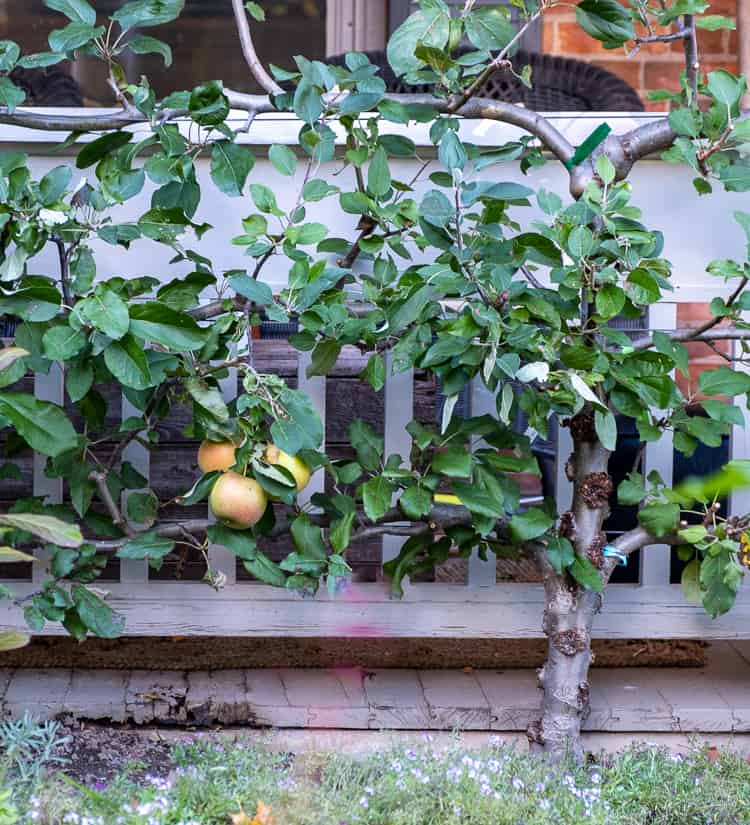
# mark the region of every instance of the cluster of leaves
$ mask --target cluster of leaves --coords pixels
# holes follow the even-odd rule
[[[218,80],[157,100],[145,77],[131,84],[119,61],[124,50],[171,55],[165,43],[131,31],[170,21],[183,6],[176,0],[132,0],[104,27],[86,0],[45,0],[70,21],[50,36],[50,53],[22,58],[16,44],[4,44],[4,67],[46,65],[86,52],[103,62],[120,102],[148,124],[147,134],[114,129],[80,145],[75,166],[94,173],[78,182],[70,165],[60,165],[35,181],[23,153],[0,155],[0,311],[18,319],[14,346],[0,350],[0,427],[7,428],[6,456],[29,447],[48,458],[46,475],[66,482],[70,501],[52,508],[37,499],[21,499],[12,513],[38,517],[43,512],[82,526],[89,540],[69,544],[41,535],[51,555],[50,580],[25,608],[32,629],[60,620],[73,635],[116,635],[121,622],[90,587],[106,564],[101,540],[125,559],[147,559],[156,568],[177,544],[157,520],[162,502],[123,454],[131,443],[158,450],[158,424],[177,400],[192,407],[188,437],[237,443],[236,470],[253,477],[276,502],[250,531],[214,525],[192,545],[205,552],[209,541],[228,547],[262,581],[307,592],[326,580],[332,591],[350,572],[345,556],[352,542],[389,522],[414,522],[401,552],[387,567],[398,593],[404,578],[440,562],[451,552],[507,553],[532,542],[545,549],[554,570],[596,590],[604,585],[594,562],[558,532],[554,503],[521,511],[517,472],[538,472],[530,445],[552,422],[591,412],[597,438],[608,451],[616,448],[617,416],[632,417],[644,442],[673,429],[676,448],[690,455],[700,442],[713,447],[742,417],[736,408],[715,400],[702,401],[703,417],[678,388],[672,373],[688,370],[686,346],[658,332],[646,346],[636,345],[615,320],[638,318],[672,288],[661,235],[643,225],[630,188],[603,153],[594,163],[595,178],[576,203],[496,176],[497,167],[513,160],[525,171],[546,163],[539,146],[526,137],[489,150],[466,141],[458,117],[438,114],[437,104],[462,93],[515,38],[506,9],[481,6],[452,17],[442,0],[427,0],[392,36],[387,55],[396,73],[435,92],[422,103],[395,99],[365,54],[351,54],[342,68],[296,57],[296,71],[274,70],[286,90],[273,98],[274,108],[300,117],[299,151],[275,144],[268,156],[280,178],[292,179],[304,165],[303,183],[292,206],[280,203],[272,186],[250,178],[256,161],[231,125],[229,95]],[[389,371],[426,370],[437,379],[447,398],[439,427],[410,423],[411,455],[385,455],[383,439],[360,420],[349,427],[355,459],[335,461],[320,450],[324,428],[310,399],[277,377],[254,370],[248,329],[262,318],[298,324],[291,344],[311,354],[308,376],[327,375],[346,345],[369,356],[361,377],[379,392]],[[728,189],[741,189],[743,127],[736,117],[743,81],[715,71],[699,89],[714,101],[699,112],[686,91],[670,122],[679,136],[671,155],[695,164],[701,180],[716,176]],[[213,227],[195,218],[203,195],[196,164],[207,158],[213,185],[248,211],[233,244],[253,265],[216,273],[211,260],[194,248]],[[738,540],[713,524],[705,536],[690,533],[709,612],[721,613],[734,586]],[[132,245],[153,242],[169,249],[177,276],[167,282],[144,274],[129,279],[98,271],[92,244],[106,243],[125,255]],[[329,485],[301,507],[292,475],[262,458],[267,441],[328,475]],[[658,536],[677,530],[689,496],[660,489],[641,510],[640,521]],[[27,373],[46,374],[56,362],[64,367],[66,402],[77,414],[14,387]],[[718,260],[708,271],[739,283],[732,300],[714,300],[713,314],[741,325],[747,264]],[[464,419],[454,414],[460,394],[472,381],[481,381],[497,399],[496,414]],[[702,375],[698,389],[707,394],[746,394],[749,377],[722,367]],[[620,37],[602,23],[608,3],[584,1],[578,8],[585,29],[608,44]],[[119,385],[134,413],[108,434],[106,384]],[[340,210],[357,223],[357,239],[333,237],[327,225],[312,219],[327,209]],[[289,530],[294,550],[278,565],[261,552],[262,539]],[[422,158],[401,125],[427,123],[437,161]],[[280,257],[288,263],[287,286],[275,293],[260,277],[267,262]],[[136,220],[118,221],[118,208],[149,188],[150,208]],[[176,503],[193,506],[207,497],[218,474],[203,475]],[[60,269],[53,275],[31,274],[41,252],[55,249]],[[242,391],[229,402],[220,390],[230,368],[240,372]],[[336,158],[335,116],[346,136],[343,158]],[[351,171],[352,188],[330,173],[333,164]],[[22,532],[11,537],[14,548],[38,542]],[[15,105],[5,76],[0,91],[9,110]],[[440,493],[457,496],[461,506],[440,504]],[[465,37],[474,49],[452,56]],[[524,433],[513,425],[521,413],[529,424]],[[524,6],[527,20],[547,7]],[[750,231],[750,217],[738,212],[739,224]],[[539,217],[521,223],[532,204]],[[5,477],[19,471],[6,462]]]

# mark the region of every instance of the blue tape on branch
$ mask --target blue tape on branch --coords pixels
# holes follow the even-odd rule
[[[611,545],[606,545],[603,549],[603,555],[608,558],[616,558],[618,561],[618,565],[623,566],[627,566],[627,556]]]

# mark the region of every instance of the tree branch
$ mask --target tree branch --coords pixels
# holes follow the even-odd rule
[[[245,10],[243,0],[232,0],[233,11],[244,58],[253,76],[260,86],[271,95],[283,94],[283,90],[266,71],[259,59],[255,49],[249,24]]]
[[[105,506],[109,514],[114,525],[125,532],[128,537],[134,536],[135,532],[124,517],[120,509],[114,500],[107,485],[107,474],[103,472],[93,471],[89,475],[90,479],[95,482],[101,499]]]

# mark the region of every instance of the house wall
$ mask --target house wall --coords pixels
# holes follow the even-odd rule
[[[665,109],[665,103],[650,103],[644,99],[648,91],[661,88],[678,90],[680,72],[684,69],[683,42],[649,44],[629,58],[623,49],[607,50],[596,40],[587,35],[576,23],[575,10],[571,5],[552,7],[542,18],[542,52],[577,58],[598,65],[618,75],[639,92],[648,110],[661,111]],[[738,32],[725,30],[713,31],[700,30],[698,34],[699,53],[702,61],[701,69],[706,72],[722,68],[738,72]],[[713,0],[709,12],[736,19],[738,0]]]

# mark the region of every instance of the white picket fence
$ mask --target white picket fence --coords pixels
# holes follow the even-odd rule
[[[235,555],[216,546],[210,552],[212,565],[227,577],[227,585],[220,593],[199,582],[150,580],[146,561],[121,560],[119,581],[102,583],[114,608],[125,616],[128,635],[228,636],[431,637],[540,637],[544,594],[541,584],[496,583],[495,559],[470,558],[467,584],[429,583],[407,584],[403,600],[391,599],[387,581],[351,584],[333,598],[324,589],[312,599],[254,582],[237,582]],[[750,588],[744,587],[733,612],[715,621],[707,617],[702,609],[685,603],[679,585],[670,584],[670,550],[665,546],[648,547],[641,555],[639,584],[611,584],[594,631],[598,638],[738,638],[750,636]],[[386,453],[410,454],[410,438],[404,428],[413,415],[413,375],[389,375],[384,389]],[[657,469],[668,484],[673,472],[672,438],[667,434],[657,443],[648,445],[645,455],[646,471]],[[570,486],[563,469],[570,450],[569,431],[561,428],[557,450],[556,490],[559,511],[566,508],[570,500]],[[44,457],[34,456],[34,494],[56,503],[62,500],[62,481],[44,476]],[[321,416],[325,420],[325,377],[306,378],[307,354],[299,354],[298,385],[310,394]],[[56,365],[48,375],[36,375],[36,397],[62,404],[64,376]],[[676,303],[664,303],[651,311],[651,328],[666,330],[675,328]],[[7,582],[19,597],[34,591],[47,577],[44,559],[34,563],[31,582]],[[148,478],[150,453],[139,444],[131,444],[124,457]],[[24,627],[21,608],[6,603],[0,607],[0,629]],[[731,437],[731,458],[750,457],[747,429],[735,427]],[[480,384],[472,386],[472,414],[480,414],[493,408],[494,400]],[[750,490],[736,492],[730,505],[733,512],[750,511]],[[388,537],[383,540],[383,561],[398,554],[400,538]],[[322,488],[322,473],[317,473],[305,494]],[[224,388],[227,399],[236,385],[235,376],[228,377]],[[123,419],[135,412],[123,398]],[[57,634],[65,631],[49,624],[44,633]]]
[[[356,583],[332,599],[324,589],[314,598],[304,599],[293,593],[248,581],[237,581],[235,556],[220,547],[211,549],[211,562],[226,575],[228,584],[219,594],[200,582],[150,580],[146,562],[121,560],[119,581],[102,583],[114,608],[124,614],[129,635],[396,637],[540,637],[544,595],[540,584],[496,583],[495,562],[471,558],[466,585],[435,582],[408,584],[402,600],[391,600],[387,582]],[[699,201],[692,188],[690,171],[652,159],[640,164],[632,174],[636,203],[645,209],[645,223],[665,231],[666,255],[673,263],[679,287],[672,301],[651,309],[650,322],[654,329],[674,329],[678,301],[707,301],[728,291],[725,284],[704,274],[704,267],[713,258],[744,255],[745,236],[730,218],[733,209],[747,208],[745,196],[717,191],[709,203],[716,219],[707,221],[704,201]],[[670,584],[670,553],[667,547],[651,547],[641,554],[638,584],[611,584],[593,631],[598,638],[750,638],[750,587],[744,586],[733,612],[715,621],[684,601],[679,585]],[[263,115],[240,140],[252,145],[258,159],[254,175],[273,184],[280,203],[294,204],[303,170],[293,179],[278,177],[265,156],[272,143],[296,144],[299,122],[287,115]],[[198,218],[214,223],[209,252],[218,271],[239,266],[231,239],[239,230],[238,201],[229,201],[207,184]],[[410,440],[404,428],[412,416],[414,384],[410,374],[389,375],[385,388],[385,450],[408,456]],[[100,274],[141,275],[145,260],[152,273],[170,273],[171,250],[150,247],[127,255],[103,243],[95,249]],[[0,133],[0,148],[23,148],[32,154],[37,176],[64,161],[51,149],[67,136],[6,126]],[[550,116],[573,144],[580,144],[603,119],[620,133],[658,117],[650,114],[585,113]],[[503,124],[464,120],[461,125],[461,137],[482,146],[497,146],[517,137],[520,131]],[[525,178],[513,164],[503,167],[503,178],[565,193],[568,173],[558,164],[550,163]],[[668,483],[673,473],[672,440],[668,435],[646,449],[646,468],[657,469]],[[571,448],[563,428],[557,450],[557,510],[563,511],[570,502],[570,487],[562,468]],[[325,420],[326,378],[306,378],[307,355],[301,354],[298,370],[299,387],[307,390]],[[62,500],[62,483],[44,476],[44,459],[34,458],[34,494],[54,502]],[[63,399],[63,377],[57,366],[47,375],[36,376],[36,396],[60,404]],[[334,236],[349,237],[351,218],[320,203],[321,213],[307,216],[328,223]],[[435,157],[426,127],[389,125],[389,130],[406,133],[417,142],[421,157]],[[35,591],[46,577],[43,559],[33,566],[33,581],[7,583],[19,597]],[[750,457],[750,428],[733,428],[730,452],[733,458]],[[0,629],[25,627],[21,607],[0,603]],[[149,207],[147,191],[117,212],[120,220],[134,219]],[[124,456],[147,477],[149,473],[149,453],[135,443]],[[494,409],[494,402],[480,386],[472,387],[472,414]],[[750,490],[736,492],[730,504],[732,512],[750,512]],[[280,286],[286,275],[283,262],[269,264],[271,285]],[[396,159],[397,177],[411,179],[414,160]],[[399,539],[385,538],[382,555],[386,560],[398,553]],[[54,272],[52,252],[39,263]],[[199,178],[207,180],[207,162],[199,162]],[[323,482],[319,472],[308,489],[308,495]],[[45,633],[65,633],[61,628],[48,624]],[[236,384],[230,377],[225,387],[227,398]],[[123,418],[133,412],[123,400]],[[336,164],[330,164],[320,174],[331,174]],[[237,125],[244,123],[244,114],[236,113]]]

